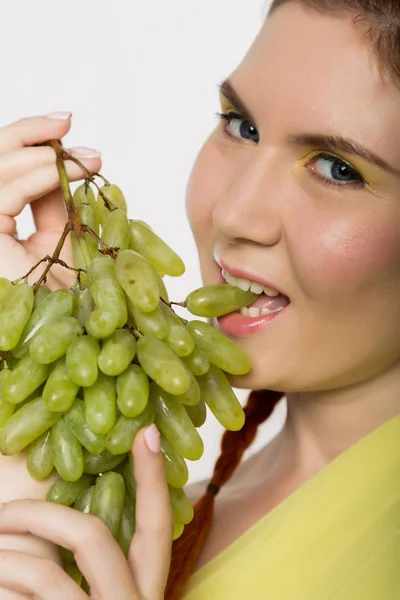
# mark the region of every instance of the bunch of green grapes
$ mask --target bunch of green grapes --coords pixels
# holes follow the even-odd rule
[[[26,449],[27,467],[32,477],[43,481],[56,469],[59,477],[49,490],[47,499],[96,515],[105,522],[126,554],[134,532],[135,482],[131,451],[135,436],[140,429],[155,423],[159,430],[174,519],[174,540],[193,517],[193,508],[182,489],[188,481],[188,471],[185,459],[196,461],[203,455],[203,442],[197,430],[206,421],[206,406],[226,429],[237,430],[244,425],[244,413],[224,374],[245,374],[251,369],[250,360],[243,350],[203,320],[182,320],[172,309],[162,275],[181,276],[186,268],[179,256],[142,221],[128,219],[125,197],[117,186],[108,184],[100,188],[110,203],[107,208],[101,196],[96,197],[87,182],[75,190],[74,203],[83,222],[95,232],[98,238],[85,234],[90,257],[89,263],[74,232],[72,238],[75,268],[82,269],[73,288],[50,291],[45,285],[35,288],[25,279],[14,282],[0,278],[0,453],[13,455]],[[194,315],[213,318],[254,302],[256,295],[228,285],[214,285],[193,291],[182,304]],[[74,558],[64,553],[68,561]]]

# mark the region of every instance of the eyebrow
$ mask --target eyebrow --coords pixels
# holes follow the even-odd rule
[[[360,157],[370,163],[375,165],[389,173],[394,175],[400,178],[400,170],[397,170],[381,157],[352,140],[341,136],[321,134],[304,133],[302,134],[292,134],[287,137],[288,143],[299,146],[314,146],[333,151],[340,151],[352,154]],[[255,120],[251,112],[234,88],[228,78],[219,84],[218,88],[220,92],[245,119],[249,121],[254,125]]]

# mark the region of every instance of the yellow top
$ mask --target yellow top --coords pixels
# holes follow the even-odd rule
[[[190,580],[183,600],[400,600],[400,414],[364,437],[330,463],[244,533],[227,548],[196,572]]]

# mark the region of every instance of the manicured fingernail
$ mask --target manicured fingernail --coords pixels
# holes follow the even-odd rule
[[[46,115],[47,118],[59,120],[67,120],[71,118],[72,114],[72,112],[64,111],[56,111],[50,113]]]
[[[101,156],[101,152],[95,149],[86,147],[75,147],[70,149],[70,152],[79,157],[86,158],[92,158],[99,157]]]
[[[150,451],[156,454],[160,453],[160,434],[158,429],[155,424],[153,424],[146,429],[144,436],[148,447]]]

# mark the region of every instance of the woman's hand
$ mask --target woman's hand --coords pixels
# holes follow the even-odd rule
[[[149,433],[153,435],[153,452],[149,448],[144,437],[147,430],[142,429],[136,437],[133,449],[137,490],[136,505],[136,528],[127,560],[106,526],[96,517],[59,505],[37,500],[17,500],[4,504],[0,509],[0,535],[8,533],[31,534],[50,541],[73,552],[78,566],[90,586],[91,594],[90,598],[98,600],[163,600],[169,570],[173,532],[173,519],[162,455],[159,449],[159,434],[154,425]],[[9,590],[10,600],[30,599],[41,600],[87,600],[88,596],[54,561],[19,552],[0,550],[0,588]]]
[[[64,119],[41,116],[25,118],[0,128],[0,256],[8,258],[0,262],[0,277],[6,277],[12,280],[22,276],[45,255],[52,254],[60,237],[67,219],[63,198],[59,185],[59,178],[56,166],[56,156],[52,147],[31,147],[35,144],[43,143],[51,139],[62,139],[70,129],[71,122],[68,113]],[[36,230],[27,240],[17,240],[15,217],[30,203]],[[73,281],[75,274],[55,264],[48,279],[48,284],[50,288],[68,287]],[[101,165],[100,157],[88,158],[81,158],[83,154],[94,155],[94,150],[70,152],[82,162],[91,173],[99,172]],[[81,168],[72,161],[66,161],[66,169],[70,182],[85,179]],[[68,239],[61,256],[68,264],[72,264],[70,243]],[[32,281],[36,281],[39,276],[35,271]]]

